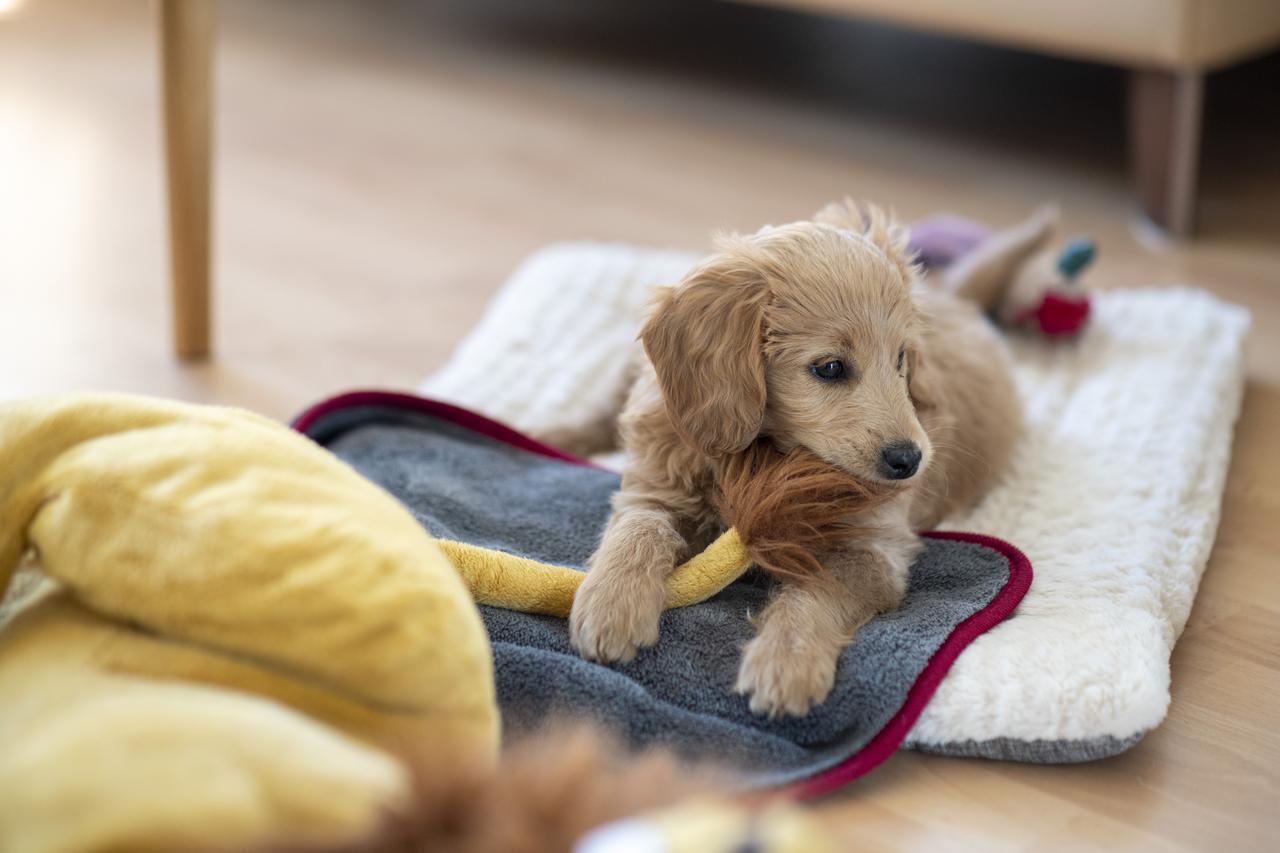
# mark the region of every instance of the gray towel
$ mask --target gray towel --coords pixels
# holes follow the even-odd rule
[[[958,624],[989,607],[1011,579],[1009,559],[993,549],[964,541],[930,539],[913,568],[907,597],[900,609],[871,621],[841,655],[835,686],[827,700],[802,718],[764,719],[751,712],[744,698],[732,693],[742,645],[754,635],[747,616],[765,606],[770,580],[754,571],[707,602],[664,613],[658,644],[627,664],[607,666],[585,661],[571,651],[565,620],[480,606],[493,648],[499,701],[508,732],[525,730],[553,717],[588,716],[637,746],[666,745],[691,758],[732,764],[751,786],[781,785],[808,779],[850,761],[898,714],[927,664]],[[351,405],[325,414],[299,427],[404,503],[433,535],[581,569],[598,542],[619,477],[614,473],[538,455],[451,422],[393,405]],[[910,726],[900,720],[894,747]]]

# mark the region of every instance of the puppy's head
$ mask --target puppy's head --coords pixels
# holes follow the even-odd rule
[[[640,335],[656,371],[671,420],[686,442],[717,458],[744,450],[757,436],[768,436],[783,452],[799,446],[859,479],[901,483],[917,477],[928,463],[933,450],[916,414],[912,396],[919,318],[913,295],[916,279],[901,230],[878,210],[843,207],[836,216],[824,211],[825,222],[801,222],[721,241],[719,251],[664,296]]]

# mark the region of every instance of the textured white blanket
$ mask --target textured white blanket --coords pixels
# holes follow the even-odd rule
[[[1189,612],[1216,530],[1234,423],[1239,410],[1247,313],[1193,289],[1099,293],[1087,332],[1075,342],[1048,342],[1018,337],[1011,341],[1030,424],[1008,477],[974,511],[944,526],[1003,537],[1023,549],[1034,565],[1035,581],[1015,616],[975,641],[958,659],[906,742],[924,750],[1039,761],[1066,761],[1100,757],[1125,749],[1162,720],[1169,701],[1169,656]],[[653,285],[675,283],[698,258],[688,254],[592,243],[553,246],[532,256],[512,277],[446,367],[422,384],[422,394],[459,403],[538,435],[598,419],[610,410],[624,380],[623,367]]]

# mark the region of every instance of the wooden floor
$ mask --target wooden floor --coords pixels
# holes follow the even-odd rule
[[[1173,701],[1167,723],[1126,755],[1086,766],[1038,767],[901,754],[823,807],[853,848],[885,850],[1127,848],[1232,851],[1280,846],[1280,437],[1280,69],[1272,59],[1210,79],[1201,239],[1169,247],[1135,224],[1122,161],[1122,78],[1112,70],[741,7],[691,2],[435,2],[223,1],[218,74],[215,362],[188,368],[169,359],[157,69],[151,13],[146,0],[31,1],[0,23],[0,397],[88,388],[114,388],[237,404],[283,418],[319,396],[354,386],[409,386],[437,366],[480,314],[489,296],[521,257],[549,241],[588,238],[698,248],[716,228],[747,228],[800,217],[845,192],[882,201],[911,218],[942,208],[1002,223],[1048,199],[1060,201],[1072,229],[1096,234],[1102,251],[1094,281],[1105,287],[1194,283],[1254,309],[1247,389],[1217,546],[1173,664]]]

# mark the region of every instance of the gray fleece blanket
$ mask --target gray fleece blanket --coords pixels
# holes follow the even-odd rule
[[[658,643],[627,664],[607,666],[582,660],[569,646],[566,620],[480,606],[493,648],[499,702],[508,734],[529,729],[551,718],[588,716],[636,746],[667,745],[688,758],[731,764],[754,787],[805,782],[817,794],[873,768],[897,747],[953,659],[969,640],[1007,615],[1020,597],[1012,559],[999,543],[930,538],[912,570],[907,597],[901,608],[866,625],[840,658],[835,686],[827,700],[804,717],[771,720],[752,714],[745,699],[732,692],[742,646],[754,634],[747,615],[762,610],[772,582],[755,571],[704,603],[665,612]],[[609,499],[620,483],[617,473],[547,455],[554,452],[472,414],[408,396],[367,393],[341,397],[310,411],[294,424],[403,502],[434,537],[459,540],[581,570],[594,549],[609,512]]]

